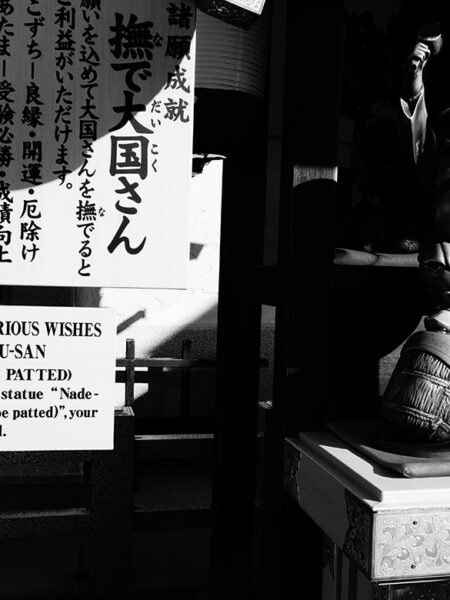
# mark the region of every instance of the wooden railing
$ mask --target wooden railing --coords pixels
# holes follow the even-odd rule
[[[86,572],[80,573],[76,583],[64,596],[69,597],[113,596],[128,593],[130,581],[133,531],[208,527],[211,521],[211,507],[209,502],[190,504],[182,500],[176,504],[136,506],[132,498],[137,462],[152,460],[210,460],[213,453],[213,433],[151,434],[135,435],[135,417],[133,409],[135,383],[150,383],[155,374],[179,369],[181,378],[180,415],[185,421],[189,418],[190,400],[190,376],[192,368],[216,368],[215,359],[190,358],[190,341],[183,341],[181,358],[136,358],[134,340],[126,340],[126,357],[116,360],[116,382],[125,384],[125,407],[115,410],[114,433],[114,450],[104,451],[0,452],[0,489],[14,478],[14,483],[30,484],[30,477],[25,474],[33,470],[32,465],[40,465],[41,471],[49,468],[49,476],[44,478],[51,496],[51,485],[75,480],[87,490],[86,501],[76,507],[14,510],[0,510],[0,538],[22,538],[71,534],[79,534],[87,543]],[[73,465],[79,465],[78,476],[73,475]],[[260,366],[267,366],[267,361],[261,359]]]

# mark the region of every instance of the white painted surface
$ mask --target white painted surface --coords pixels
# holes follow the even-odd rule
[[[158,328],[161,332],[181,329],[194,324],[205,323],[216,324],[216,309],[218,297],[218,286],[220,243],[221,203],[223,159],[209,161],[202,173],[192,177],[189,194],[189,240],[192,248],[189,262],[187,288],[183,290],[157,289],[122,289],[102,287],[99,291],[98,305],[105,307],[113,307],[117,310],[118,325],[125,322],[140,311],[145,311],[142,316],[118,335],[117,356],[123,355],[126,337],[135,337],[138,346],[137,355],[148,355],[162,342],[163,332],[155,339],[152,335],[146,338],[142,335],[145,328]]]
[[[325,431],[299,434],[299,447],[316,461],[319,470],[329,473],[342,483],[344,487],[351,485],[351,491],[361,500],[370,506],[376,512],[384,510],[424,508],[444,506],[450,506],[450,477],[405,478],[370,461],[349,448],[335,436]]]

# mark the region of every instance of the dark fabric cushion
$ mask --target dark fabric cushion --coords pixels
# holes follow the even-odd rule
[[[425,477],[450,476],[450,443],[431,444],[401,443],[390,439],[390,432],[386,430],[380,419],[351,421],[347,420],[335,420],[327,423],[327,428],[349,446],[384,468],[389,469],[405,477]]]

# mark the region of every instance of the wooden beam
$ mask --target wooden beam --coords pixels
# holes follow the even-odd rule
[[[139,435],[135,437],[135,457],[136,461],[147,460],[192,459],[199,459],[212,458],[213,448],[213,434],[162,434],[160,435]]]
[[[189,506],[184,505],[176,506],[147,507],[143,506],[139,506],[134,509],[133,516],[133,531],[154,531],[158,530],[199,528],[210,527],[212,518],[212,511],[210,505],[205,505],[198,504]]]
[[[132,367],[176,369],[177,368],[212,368],[216,366],[216,361],[213,359],[199,359],[193,358],[189,359],[175,358],[137,358],[131,359],[123,358],[116,360],[116,367],[120,368],[127,367]]]
[[[67,535],[69,534],[85,532],[89,530],[90,515],[88,509],[84,508],[76,508],[72,509],[45,510],[31,511],[27,510],[21,511],[14,511],[0,512],[0,538],[18,538]]]

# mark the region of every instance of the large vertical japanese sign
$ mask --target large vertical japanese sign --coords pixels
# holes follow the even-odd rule
[[[80,286],[185,287],[188,257],[187,194],[191,173],[194,75],[194,52],[195,4],[189,0],[0,0],[0,278],[3,284]]]

